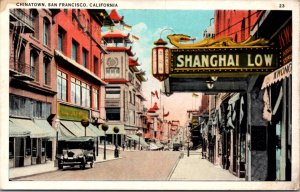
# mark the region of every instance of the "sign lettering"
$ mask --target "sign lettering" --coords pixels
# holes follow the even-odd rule
[[[281,62],[280,57],[280,53],[279,49],[271,48],[224,48],[220,49],[170,49],[171,55],[171,67],[171,74],[182,73],[191,73],[196,72],[198,73],[202,71],[207,72],[211,71],[218,72],[246,71],[250,73],[253,72],[269,72],[274,70],[278,67]]]

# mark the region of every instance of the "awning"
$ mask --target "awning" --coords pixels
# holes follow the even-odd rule
[[[274,71],[266,76],[265,76],[261,89],[263,89],[289,76],[292,74],[292,62],[289,63]]]
[[[81,136],[85,135],[84,134],[84,130],[79,130],[81,129],[77,126],[75,124],[73,121],[69,121],[61,120],[61,125],[74,135],[78,137]]]
[[[46,131],[42,128],[38,127],[38,125],[33,122],[33,121],[29,119],[11,118],[10,117],[10,121],[16,125],[14,126],[16,126],[22,129],[30,132],[30,137],[33,138],[42,138],[51,137],[50,132]]]
[[[137,142],[137,144],[140,140],[140,144],[144,147],[149,147],[149,144],[145,141],[143,137],[140,137],[136,135],[128,135],[126,136],[128,140],[133,140]]]
[[[91,124],[87,127],[86,128],[86,136],[90,136],[95,137],[102,136],[100,133],[98,134],[95,133],[91,128],[92,125]],[[73,123],[77,126],[78,126],[79,129],[83,131],[80,131],[83,133],[79,136],[85,136],[85,127],[81,125],[81,122],[76,122],[76,121]],[[103,135],[104,137],[104,134]]]
[[[107,129],[106,134],[115,134],[113,130],[114,127],[118,127],[119,129],[119,130],[118,134],[122,134],[124,135],[126,134],[125,130],[124,125],[120,124],[112,124],[108,125],[108,131]],[[100,127],[101,131],[102,129],[102,124]]]
[[[63,139],[61,138],[77,137],[75,135],[63,126],[61,126],[63,125],[59,126],[59,134],[58,132],[59,136],[59,140]]]
[[[25,137],[30,136],[30,131],[25,130],[15,124],[10,120],[9,121],[9,137]]]
[[[34,119],[34,123],[37,124],[38,127],[42,129],[46,132],[48,132],[50,138],[51,137],[56,137],[56,132],[52,126],[51,127],[47,120],[41,119]]]
[[[96,135],[100,136],[104,136],[105,135],[104,132],[100,127],[98,128],[95,126],[91,124],[87,127],[90,129],[94,132],[96,133]]]

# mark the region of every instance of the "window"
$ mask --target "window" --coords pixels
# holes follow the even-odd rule
[[[45,57],[44,58],[44,83],[47,85],[51,84],[50,83],[50,75],[51,77],[50,72],[51,71],[50,66],[51,58]]]
[[[13,159],[14,157],[14,138],[13,137],[9,137],[9,159]]]
[[[25,144],[26,142],[25,147],[25,156],[30,156],[31,154],[31,138],[30,137],[26,137]]]
[[[91,105],[91,93],[90,87],[88,84],[81,82],[81,81],[74,78],[71,78],[71,103],[85,107],[90,107]]]
[[[39,79],[35,77],[37,77],[36,75],[38,63],[38,52],[36,50],[32,49],[30,53],[30,76],[35,79],[37,80]]]
[[[82,64],[86,69],[87,67],[87,54],[88,54],[86,50],[84,48],[82,51]]]
[[[109,99],[119,99],[120,97],[120,88],[118,87],[109,87],[111,88],[106,88],[106,98]]]
[[[131,110],[129,110],[129,123],[130,125],[134,125],[135,123],[135,111]]]
[[[72,59],[76,61],[77,61],[78,55],[78,44],[74,39],[72,42]]]
[[[132,93],[133,92],[129,91],[129,102],[132,103]]]
[[[98,64],[99,66],[98,62],[98,58],[96,57],[94,57],[94,74],[98,75]]]
[[[133,93],[133,105],[135,105],[135,93]]]
[[[62,52],[64,51],[64,47],[63,46],[65,42],[64,43],[65,39],[65,36],[66,32],[60,27],[58,27],[58,50]]]
[[[57,71],[57,98],[64,101],[67,101],[67,75],[64,73],[60,71]]]
[[[43,23],[43,44],[45,45],[49,45],[50,41],[50,23],[48,19],[46,18],[44,18]]]
[[[120,108],[106,108],[106,118],[109,120],[120,120]]]
[[[93,89],[93,100],[94,98],[93,103],[93,108],[95,109],[99,109],[99,102],[98,104],[99,98],[98,99],[99,95],[99,91],[97,89]]]
[[[33,20],[34,28],[33,36],[37,39],[39,39],[38,35],[39,29],[38,31],[39,27],[39,15],[37,10],[35,9],[31,9],[30,11],[30,15]]]
[[[110,78],[115,77],[120,77],[120,68],[118,67],[108,67],[110,68],[106,68],[106,76],[108,77],[112,77]]]

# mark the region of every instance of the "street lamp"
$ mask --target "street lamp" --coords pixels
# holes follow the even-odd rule
[[[139,150],[141,150],[140,143],[140,138],[142,135],[142,131],[140,130],[138,130],[136,134],[139,138]]]
[[[119,132],[119,128],[118,127],[114,127],[113,130],[116,136],[115,143],[115,147],[114,156],[115,158],[119,157],[118,151],[117,140],[117,133]]]
[[[108,125],[106,124],[102,124],[102,127],[101,125],[103,132],[104,130],[105,135],[104,146],[104,154],[103,159],[106,160],[106,132],[108,129]]]
[[[153,44],[157,46],[152,49],[152,73],[154,77],[160,81],[162,81],[169,77],[169,72],[169,56],[170,52],[169,48],[164,45],[167,45],[167,43],[161,38],[160,38]]]
[[[90,126],[89,125],[89,120],[87,118],[84,118],[81,120],[81,124],[84,128],[85,126],[85,132],[84,136],[86,136],[86,127]]]

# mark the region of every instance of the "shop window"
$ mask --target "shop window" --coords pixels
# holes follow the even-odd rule
[[[106,116],[108,120],[120,120],[120,108],[106,108]]]
[[[42,156],[45,156],[46,154],[46,139],[42,139],[42,145],[41,152]]]
[[[15,138],[11,137],[9,139],[9,159],[13,159],[14,157],[14,139]]]
[[[30,137],[26,137],[25,152],[25,156],[31,156],[31,138]]]
[[[57,98],[64,101],[67,101],[67,75],[64,73],[60,71],[57,71]]]
[[[33,138],[32,141],[32,157],[37,157],[37,138]]]

